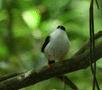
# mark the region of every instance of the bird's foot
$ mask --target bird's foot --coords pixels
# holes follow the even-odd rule
[[[56,62],[53,60],[49,61],[48,62],[48,68],[51,69],[53,68],[53,64]]]
[[[52,64],[48,64],[48,68],[51,69],[53,68],[53,65]]]

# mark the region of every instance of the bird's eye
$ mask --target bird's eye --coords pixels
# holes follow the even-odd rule
[[[60,26],[61,29],[64,30],[65,30],[65,27],[64,26]]]
[[[61,27],[59,26],[56,28],[59,29]]]

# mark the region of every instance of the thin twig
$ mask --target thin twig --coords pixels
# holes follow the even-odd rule
[[[90,26],[89,24],[90,30],[90,55],[91,69],[93,77],[93,90],[95,90],[95,86],[97,86],[97,89],[100,90],[99,87],[98,82],[96,76],[96,62],[94,62],[93,66],[92,63],[94,61],[95,51],[95,45],[94,32],[94,7],[93,6],[94,2],[95,1],[91,0],[89,12],[89,22]],[[95,3],[98,5],[98,2]],[[96,1],[97,1],[98,0],[96,0]]]
[[[98,10],[100,8],[99,5],[98,0],[95,0]]]

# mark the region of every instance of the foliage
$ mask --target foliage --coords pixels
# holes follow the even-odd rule
[[[89,6],[90,0],[0,0],[0,73],[1,71],[0,76],[4,75],[5,74],[13,72],[17,72],[26,71],[33,68],[38,69],[42,67],[47,64],[46,58],[44,56],[40,51],[41,47],[46,36],[59,25],[61,24],[65,26],[67,30],[67,33],[71,41],[71,47],[70,51],[66,57],[67,58],[71,56],[83,45],[84,45],[87,40],[89,36],[89,16]],[[91,88],[92,76],[90,72],[90,68],[87,69],[83,71],[80,71],[69,74],[68,75],[77,85],[80,89],[81,90],[91,90]],[[53,78],[54,79],[47,80],[30,87],[23,89],[24,90],[53,90],[62,90],[64,85],[60,81]],[[102,1],[98,0],[99,2],[100,8],[98,11],[95,5],[95,32],[102,30],[102,9],[101,4],[102,6]],[[100,60],[99,62],[98,60],[97,71],[97,76],[100,84],[101,83],[102,83],[101,73],[102,69],[102,60]],[[102,88],[102,85],[99,87]]]

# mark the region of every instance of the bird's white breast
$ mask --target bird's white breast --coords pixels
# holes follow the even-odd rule
[[[46,55],[48,59],[53,60],[59,60],[63,59],[63,58],[67,53],[69,49],[69,40],[65,31],[61,30],[57,29],[59,30],[57,30],[52,33],[51,33],[50,37],[50,41],[46,47],[45,50],[45,55]]]

